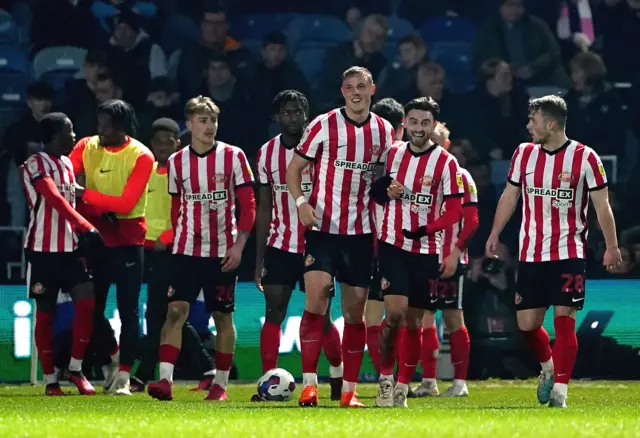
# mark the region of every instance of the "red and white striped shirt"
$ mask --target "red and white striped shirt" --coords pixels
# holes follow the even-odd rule
[[[460,232],[464,225],[464,220],[462,217],[459,222],[448,228],[442,231],[441,241],[442,243],[442,250],[440,256],[441,263],[445,258],[449,256],[456,245]],[[474,205],[478,203],[477,188],[473,179],[469,172],[465,168],[460,168],[460,172],[462,176],[463,186],[464,194],[463,192],[462,206]],[[466,247],[460,255],[459,263],[468,264],[468,250]]]
[[[318,117],[308,126],[296,152],[313,163],[314,182],[309,202],[320,219],[320,226],[312,229],[333,234],[352,235],[373,233],[374,228],[373,217],[370,212],[370,188],[375,172],[376,165],[383,164],[393,143],[394,131],[390,123],[371,112],[365,123],[358,123],[349,119],[344,108],[331,111]]]
[[[168,190],[170,194],[181,197],[181,200],[172,253],[199,257],[224,257],[227,250],[234,244],[237,233],[235,210],[235,191],[238,187],[253,183],[253,175],[244,152],[240,148],[218,141],[212,150],[202,155],[195,152],[191,147],[187,147],[173,154],[168,161]]]
[[[282,136],[278,135],[262,146],[257,155],[257,171],[259,184],[271,186],[272,196],[272,216],[267,245],[285,251],[295,253],[304,253],[304,236],[305,228],[299,219],[296,204],[289,191],[286,181],[286,170],[294,154],[294,148],[287,149],[281,141]],[[305,196],[310,196],[312,186],[311,166],[307,166],[302,172],[302,189]]]
[[[521,188],[523,199],[522,208],[523,218],[520,231],[520,261],[531,262],[551,261],[586,257],[587,233],[587,215],[589,196],[589,191],[601,189],[607,186],[606,172],[598,155],[590,148],[575,141],[570,140],[558,150],[551,152],[547,151],[538,144],[524,143],[519,146],[512,157],[508,178],[508,182]]]
[[[440,233],[424,237],[420,240],[408,239],[403,236],[402,229],[413,230],[433,222],[439,217],[445,197],[463,195],[463,180],[457,160],[442,147],[436,145],[419,154],[411,150],[408,142],[401,146],[392,148],[387,159],[385,173],[404,186],[404,191],[400,198],[393,199],[385,205],[382,226],[379,236],[380,240],[409,252],[427,254],[440,254]]]
[[[67,156],[55,157],[44,152],[40,152],[33,155],[25,162],[23,170],[23,183],[30,210],[30,219],[25,240],[24,248],[38,252],[73,252],[77,246],[77,240],[71,222],[60,217],[58,211],[51,206],[43,196],[39,195],[34,186],[35,181],[41,178],[50,177],[57,187],[59,192],[71,206],[75,208],[75,178],[71,161]]]

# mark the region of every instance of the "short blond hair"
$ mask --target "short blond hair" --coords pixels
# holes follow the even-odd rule
[[[184,113],[185,117],[188,121],[190,119],[195,115],[208,115],[217,117],[220,113],[220,109],[214,102],[211,98],[205,96],[199,95],[201,96],[194,97],[188,100],[185,106]]]
[[[351,77],[356,76],[362,76],[369,84],[373,84],[373,78],[371,72],[367,68],[359,66],[352,66],[343,72],[342,77],[342,82]]]

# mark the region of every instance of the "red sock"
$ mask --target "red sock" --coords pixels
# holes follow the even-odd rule
[[[369,354],[375,370],[379,375],[381,372],[381,366],[380,343],[380,337],[381,327],[376,325],[372,326],[368,326],[366,330],[367,330],[367,345]]]
[[[380,374],[386,376],[393,375],[394,368],[396,361],[396,353],[398,350],[397,346],[397,342],[399,338],[399,329],[396,335],[394,347],[391,355],[387,357],[380,356]],[[387,320],[383,320],[381,327],[381,331],[385,329],[390,329],[386,321]],[[380,338],[378,341],[378,348],[380,348]]]
[[[324,315],[315,314],[305,310],[302,317],[300,327],[301,355],[303,373],[312,373],[317,374],[318,362],[322,346]]]
[[[281,327],[275,323],[265,322],[260,333],[260,353],[263,373],[272,369],[277,368],[278,353],[279,349],[281,334]]]
[[[548,334],[542,326],[538,328],[530,331],[521,331],[522,335],[532,351],[536,360],[541,363],[549,361],[553,355],[550,346],[550,339]]]
[[[397,331],[396,336],[394,347],[393,357],[397,364],[398,362],[399,364],[400,348],[400,347],[402,343],[407,330],[408,329],[404,326],[400,326]]]
[[[164,362],[169,363],[173,365],[177,362],[180,352],[180,348],[174,346],[169,344],[161,344],[159,348],[159,362]]]
[[[225,353],[215,350],[216,369],[220,371],[227,371],[231,370],[232,366],[233,359],[234,353]]]
[[[554,324],[556,336],[553,349],[554,375],[554,383],[568,384],[571,377],[576,359],[578,348],[577,337],[575,331],[575,319],[568,316],[562,316],[554,318]]]
[[[124,364],[120,364],[119,369],[119,371],[130,373],[131,373],[132,366],[130,365]]]
[[[366,340],[366,327],[364,321],[356,324],[349,324],[345,323],[344,329],[342,349],[344,365],[344,373],[343,378],[345,381],[354,383],[357,382],[362,362]]]
[[[432,326],[423,330],[421,339],[422,343],[420,350],[420,358],[422,369],[422,379],[436,379],[437,358],[439,349],[439,342],[436,327]]]
[[[54,374],[54,361],[53,338],[53,328],[55,313],[51,312],[46,312],[36,311],[36,322],[34,335],[40,363],[42,368],[43,374],[48,375]]]
[[[422,331],[422,327],[415,330],[407,329],[404,334],[400,348],[400,357],[398,369],[398,383],[409,384],[414,376],[420,356],[420,346]]]
[[[71,354],[72,358],[80,360],[84,358],[86,349],[92,335],[93,327],[93,316],[95,304],[94,298],[88,298],[79,300],[74,303],[75,313],[73,322],[72,349]]]
[[[450,337],[451,359],[454,369],[454,379],[461,380],[466,380],[468,371],[470,347],[470,341],[468,332],[466,326],[463,327],[452,333]]]
[[[328,332],[323,336],[323,348],[325,355],[331,366],[335,367],[339,367],[342,363],[342,356],[340,335],[338,330],[336,326],[332,323],[330,328]]]

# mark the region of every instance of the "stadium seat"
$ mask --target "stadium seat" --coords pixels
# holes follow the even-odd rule
[[[438,42],[473,42],[476,32],[476,27],[475,23],[465,18],[461,17],[442,16],[429,19],[423,23],[420,29],[420,33],[427,44],[432,44]]]
[[[326,47],[318,46],[316,47],[307,47],[299,49],[295,52],[293,57],[303,72],[310,83],[313,83],[321,71],[323,66],[324,59],[326,51]]]
[[[167,64],[167,76],[172,79],[177,79],[177,74],[181,52],[181,50],[176,50],[168,57]]]
[[[262,42],[258,40],[243,40],[242,45],[248,49],[251,53],[255,59],[261,59],[262,57],[261,53],[262,47]]]
[[[549,85],[550,86],[537,86],[527,87],[527,92],[531,98],[536,98],[541,97],[547,95],[551,95],[564,96],[568,91],[566,88]]]
[[[353,38],[353,34],[350,28],[341,20],[332,16],[318,15],[301,15],[291,21],[286,30],[289,46],[292,52],[296,52],[302,44],[310,41],[321,44],[336,44],[342,42],[349,41]]]
[[[111,32],[111,20],[120,13],[119,9],[111,4],[103,1],[94,1],[91,6],[91,11],[105,31],[109,33]],[[153,18],[157,12],[157,8],[153,3],[147,2],[135,2],[132,9],[145,18]]]
[[[387,41],[392,41],[396,44],[400,40],[416,32],[415,28],[411,22],[405,19],[400,18],[396,16],[389,16],[388,19],[389,29],[387,37]]]
[[[463,93],[471,90],[475,86],[476,78],[471,63],[471,44],[462,42],[440,42],[432,45],[429,52],[431,59],[442,66],[446,73],[446,82],[445,86],[450,90],[459,93]]]
[[[294,16],[291,14],[249,14],[232,18],[230,25],[230,34],[237,39],[243,39],[262,41],[267,34],[274,32],[283,32]]]
[[[35,79],[38,80],[48,73],[64,70],[74,74],[82,68],[87,51],[86,49],[72,46],[57,46],[43,49],[35,55],[32,66]]]
[[[0,46],[0,74],[6,74],[13,73],[30,74],[30,64],[27,55],[23,51],[16,47],[6,46]]]
[[[159,39],[160,44],[165,53],[173,53],[177,50],[181,49],[186,42],[191,41],[197,41],[200,37],[201,33],[200,26],[192,20],[186,16],[177,14],[167,18],[162,27],[162,32]]]
[[[19,45],[19,31],[18,27],[10,13],[4,10],[0,9],[0,45],[15,46]]]

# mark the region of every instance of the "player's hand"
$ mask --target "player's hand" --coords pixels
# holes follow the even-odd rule
[[[406,238],[415,240],[419,240],[427,235],[427,231],[426,226],[422,226],[413,231],[412,231],[404,229],[402,231],[404,237]]]
[[[75,197],[78,199],[82,199],[82,196],[83,198],[85,192],[85,188],[81,186],[76,183],[76,184],[74,187]]]
[[[497,256],[497,252],[499,241],[499,236],[495,235],[496,234],[491,233],[486,243],[485,249],[485,253],[487,257],[491,258],[495,258]]]
[[[314,209],[308,202],[303,202],[298,208],[299,217],[302,223],[307,227],[317,225],[319,220]]]
[[[167,245],[159,238],[154,242],[154,251],[161,252],[166,250],[167,249]]]
[[[612,272],[619,268],[622,263],[622,256],[619,247],[610,247],[612,248],[607,248],[604,254],[603,259],[603,265],[607,271]]]
[[[235,244],[230,248],[228,249],[224,257],[221,262],[222,266],[222,272],[229,272],[234,270],[240,265],[242,253],[242,249],[239,245]]]
[[[257,266],[255,271],[254,278],[257,288],[262,292],[264,292],[264,289],[262,285],[262,279],[264,275],[264,270],[262,266]]]
[[[441,278],[449,278],[453,276],[456,272],[459,260],[459,256],[455,253],[451,253],[444,259],[440,267]]]
[[[390,199],[395,199],[399,198],[402,194],[404,190],[404,189],[403,185],[396,180],[393,180],[390,185],[387,189],[387,194]]]
[[[104,249],[105,245],[104,241],[97,229],[94,228],[86,232],[78,235],[78,248],[81,254],[82,255],[88,258],[92,258],[93,257]]]
[[[430,137],[430,139],[441,146],[445,147],[447,141],[450,137],[450,130],[446,126],[446,124],[438,121]]]

